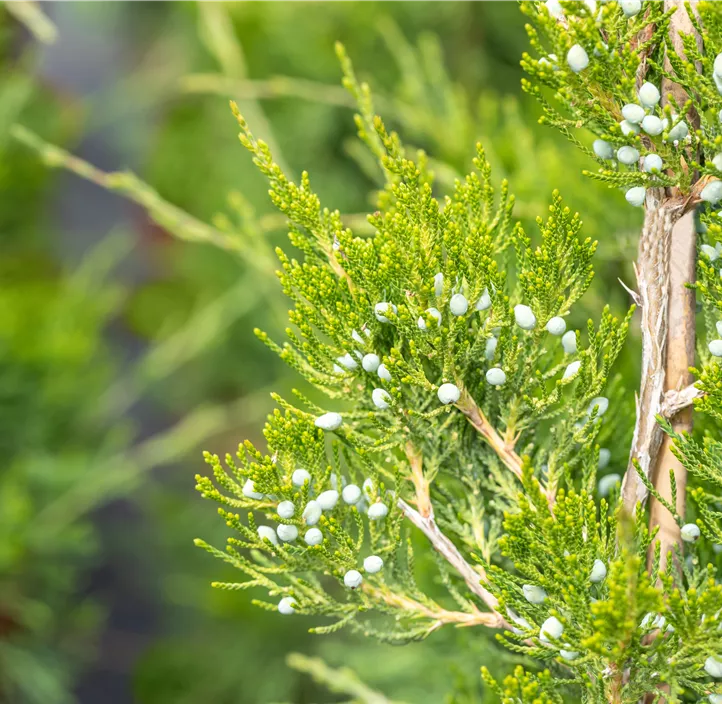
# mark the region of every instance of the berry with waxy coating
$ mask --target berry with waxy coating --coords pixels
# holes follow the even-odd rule
[[[598,483],[598,493],[600,497],[607,497],[613,487],[621,482],[621,475],[614,473],[601,478]],[[600,452],[600,462],[601,460],[601,450]]]
[[[475,308],[478,311],[483,311],[488,309],[491,305],[491,299],[489,294],[488,289],[484,289],[483,293],[477,302]]]
[[[295,611],[295,607],[298,603],[291,597],[283,597],[279,602],[277,607],[279,612],[284,615],[292,615]]]
[[[363,565],[365,570],[370,574],[378,573],[382,569],[384,564],[382,558],[376,555],[372,555],[364,559]]]
[[[304,534],[304,540],[307,545],[311,546],[320,545],[323,541],[323,535],[321,531],[317,528],[311,528]]]
[[[376,502],[369,507],[368,512],[368,516],[370,520],[379,520],[385,517],[388,513],[388,507],[384,503],[380,502]]]
[[[345,503],[350,505],[355,504],[361,499],[362,493],[361,488],[354,484],[350,484],[343,488],[342,493],[342,498]]]
[[[503,385],[506,381],[506,375],[504,371],[497,367],[489,369],[486,373],[486,381],[490,384],[494,386],[499,386]]]
[[[492,337],[487,339],[485,346],[485,356],[487,360],[493,361],[498,343],[498,338]]]
[[[600,158],[605,160],[609,160],[613,159],[615,154],[613,146],[609,143],[602,139],[598,139],[593,142],[592,148],[595,154]]]
[[[534,604],[541,604],[546,600],[547,594],[545,590],[539,586],[526,584],[522,586],[523,595],[528,602]]]
[[[459,293],[453,295],[449,303],[449,308],[452,314],[456,316],[463,316],[468,310],[469,305],[468,301],[464,295]]]
[[[689,543],[696,542],[699,538],[701,533],[699,528],[696,524],[692,523],[688,523],[681,527],[680,533],[682,540]]]
[[[669,132],[667,141],[672,142],[680,141],[686,138],[689,133],[689,129],[685,121],[682,120],[672,127],[672,128]]]
[[[374,405],[378,408],[382,410],[388,409],[390,406],[391,397],[387,391],[381,388],[377,388],[372,391],[372,401]]]
[[[659,103],[661,96],[659,89],[653,84],[649,82],[645,82],[640,88],[638,93],[641,104],[647,108],[651,108]]]
[[[655,170],[661,172],[663,167],[663,162],[660,156],[654,153],[645,155],[642,166],[642,170],[649,173]]]
[[[388,323],[389,321],[388,315],[392,313],[395,315],[397,314],[397,308],[395,304],[385,301],[376,304],[374,308],[375,317],[379,322]]]
[[[528,305],[519,304],[514,307],[514,313],[516,324],[524,330],[532,330],[536,325],[537,320],[532,310]]]
[[[292,518],[295,512],[295,508],[294,503],[288,500],[284,500],[278,504],[277,511],[278,514],[281,518],[288,519]]]
[[[363,577],[359,571],[355,570],[350,570],[344,574],[344,582],[345,586],[351,589],[355,589],[359,587],[363,581]]]
[[[258,526],[257,533],[261,539],[267,539],[274,545],[278,544],[278,539],[276,533],[272,527],[263,525],[264,526]]]
[[[332,510],[336,505],[338,501],[339,495],[338,491],[333,489],[322,492],[317,498],[317,503],[321,506],[322,510]]]
[[[599,450],[598,469],[605,469],[608,465],[611,458],[611,451],[606,448],[602,448]]]
[[[348,370],[352,370],[356,369],[358,365],[356,360],[354,358],[350,353],[346,353],[346,354],[337,358],[337,360],[340,365]]]
[[[386,366],[382,363],[378,368],[377,373],[379,377],[383,380],[387,381],[391,381],[391,375],[389,371]]]
[[[716,357],[722,357],[722,339],[716,339],[718,340],[713,340],[708,344],[708,348],[711,354]]]
[[[380,360],[379,356],[373,353],[369,353],[364,356],[362,360],[362,366],[364,370],[370,373],[377,371],[380,364]]]
[[[722,52],[716,55],[713,65],[713,72],[718,76],[722,77]]]
[[[633,17],[641,11],[642,5],[641,0],[618,0],[618,4],[627,18]]]
[[[714,180],[706,184],[700,193],[700,198],[703,200],[714,204],[722,200],[722,181]]]
[[[589,578],[589,581],[593,583],[598,583],[604,580],[607,574],[607,568],[603,561],[596,559],[593,564]]]
[[[555,316],[550,319],[545,326],[547,331],[551,334],[557,336],[563,335],[566,329],[566,323],[563,317],[559,316]]]
[[[705,671],[712,677],[717,679],[722,678],[722,660],[719,660],[712,656],[709,656],[706,660],[704,666]]]
[[[295,540],[298,536],[298,529],[295,525],[279,524],[276,530],[278,537],[284,542],[291,542]]]
[[[624,136],[628,136],[631,134],[639,134],[641,131],[641,126],[637,124],[630,122],[626,120],[622,120],[619,124],[622,132]]]
[[[583,47],[579,44],[574,44],[569,50],[567,54],[567,63],[569,67],[573,72],[578,73],[587,68],[589,64],[589,58],[587,53]]]
[[[596,409],[598,417],[604,415],[608,409],[609,405],[609,399],[605,397],[600,396],[592,399],[589,404],[587,412],[590,415]]]
[[[639,207],[643,206],[646,198],[646,189],[640,185],[636,187],[633,187],[627,190],[625,194],[625,198],[629,204],[635,207]]]
[[[632,165],[638,163],[640,156],[640,152],[635,148],[627,145],[620,147],[617,151],[617,160],[624,165]]]
[[[581,365],[581,361],[577,360],[569,364],[566,368],[563,375],[562,379],[568,379],[573,377],[579,372]]]
[[[436,297],[441,297],[443,294],[443,290],[444,278],[443,273],[439,272],[434,277],[434,291]]]
[[[343,422],[342,417],[339,413],[333,412],[328,412],[319,417],[315,421],[315,426],[327,431],[333,431],[339,428]]]
[[[539,637],[541,641],[548,644],[551,643],[551,638],[557,639],[560,638],[564,630],[562,623],[554,616],[552,616],[545,620],[541,627]]]
[[[664,129],[663,121],[658,117],[654,115],[646,115],[641,122],[642,129],[650,136],[656,136],[662,133]]]
[[[307,526],[311,526],[316,525],[320,519],[322,514],[322,509],[317,500],[310,500],[307,504],[302,514],[302,517]]]
[[[438,399],[441,403],[446,405],[454,403],[460,399],[460,391],[458,387],[451,383],[444,383],[439,388],[437,392]]]
[[[293,485],[299,487],[303,487],[306,481],[311,482],[311,474],[307,470],[302,468],[297,468],[293,473],[291,479]]]
[[[636,124],[641,123],[645,116],[644,108],[636,104],[631,103],[624,105],[621,112],[623,116],[629,123]]]
[[[563,335],[561,340],[562,346],[566,354],[574,354],[577,350],[577,346],[576,331],[570,330]]]
[[[248,498],[259,500],[264,498],[263,494],[255,491],[255,485],[252,479],[248,479],[245,483],[242,490],[243,495]]]
[[[437,327],[441,326],[442,319],[442,315],[438,309],[433,307],[429,308],[425,311],[425,316],[434,318],[437,322]],[[427,324],[426,320],[424,316],[420,316],[417,321],[417,325],[420,330],[425,331],[427,330]]]

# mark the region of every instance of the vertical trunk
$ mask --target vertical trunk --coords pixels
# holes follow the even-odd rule
[[[696,254],[696,236],[693,213],[689,212],[676,222],[671,238],[669,273],[668,332],[665,359],[665,377],[664,390],[678,390],[692,383],[692,376],[688,368],[694,364],[695,344],[695,295],[684,285],[695,280]],[[682,517],[685,511],[686,470],[672,453],[670,439],[665,434],[652,476],[653,485],[666,500],[672,501],[669,471],[673,471],[677,487],[676,512]],[[679,528],[675,520],[663,506],[652,497],[650,501],[650,527],[659,526],[659,540],[661,544],[663,564],[666,554],[680,541]],[[670,420],[676,432],[689,432],[692,427],[692,408],[688,406]]]

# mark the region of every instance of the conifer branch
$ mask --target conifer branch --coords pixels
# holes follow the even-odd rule
[[[485,625],[498,628],[509,627],[502,616],[497,612],[498,600],[482,586],[481,582],[486,580],[486,575],[484,571],[478,572],[467,562],[453,543],[441,531],[435,521],[432,508],[429,516],[424,517],[400,497],[397,501],[398,507],[410,521],[414,525],[422,531],[437,551],[457,572],[464,580],[471,591],[478,597],[490,608],[491,612],[485,620]]]
[[[504,464],[517,478],[521,479],[522,473],[522,466],[521,459],[515,451],[514,446],[505,440],[490,423],[484,414],[470,395],[465,390],[456,405],[467,418],[473,427],[477,430],[499,457]]]

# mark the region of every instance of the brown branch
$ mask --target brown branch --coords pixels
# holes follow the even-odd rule
[[[497,454],[506,467],[511,470],[514,475],[521,479],[522,473],[522,464],[521,459],[515,451],[512,443],[505,441],[491,424],[468,392],[465,389],[456,405],[467,418],[471,424]]]
[[[662,404],[661,415],[666,418],[671,418],[682,410],[692,405],[695,399],[700,398],[704,396],[704,392],[698,389],[693,383],[680,390],[670,390],[665,393]]]
[[[435,521],[432,510],[431,515],[424,517],[417,511],[402,499],[398,498],[397,505],[411,523],[421,530],[437,551],[457,572],[464,580],[471,592],[481,599],[490,609],[486,625],[498,628],[511,628],[497,611],[498,603],[496,598],[482,586],[481,582],[486,580],[486,575],[483,569],[475,570],[465,559],[453,543],[441,531]]]

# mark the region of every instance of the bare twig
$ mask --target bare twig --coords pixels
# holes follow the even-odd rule
[[[664,418],[671,418],[684,409],[692,405],[695,399],[703,397],[704,393],[693,384],[691,384],[680,390],[670,390],[665,393],[662,405],[661,413]]]

